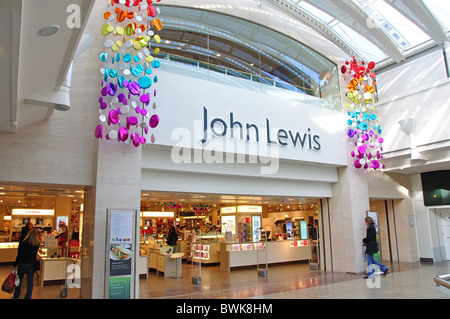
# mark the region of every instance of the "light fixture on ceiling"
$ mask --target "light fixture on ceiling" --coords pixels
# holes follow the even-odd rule
[[[52,25],[44,27],[38,31],[38,34],[42,37],[48,37],[53,35],[57,33],[60,29],[61,28],[57,25]]]
[[[72,78],[73,62],[72,61],[62,82],[59,88],[50,91],[40,92],[30,97],[25,98],[24,102],[27,104],[35,105],[52,108],[57,111],[69,111],[71,107],[70,98],[70,91]],[[93,36],[84,34],[81,39],[75,52],[74,59],[84,52],[93,44],[94,40]],[[39,33],[42,36],[51,36],[51,28],[53,27],[53,34],[59,30],[58,26],[49,26],[40,30]],[[58,28],[54,33],[56,27]]]
[[[419,150],[416,143],[415,133],[416,129],[416,119],[414,118],[407,118],[399,121],[398,122],[402,131],[409,136],[410,143],[411,161],[413,163],[419,163],[417,164],[423,163],[428,161],[428,157],[427,159]]]

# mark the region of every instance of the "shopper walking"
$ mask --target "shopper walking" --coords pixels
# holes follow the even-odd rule
[[[27,235],[24,239],[20,244],[18,249],[18,253],[15,261],[13,265],[15,269],[18,265],[18,274],[20,281],[20,285],[16,287],[13,297],[14,299],[18,299],[20,297],[22,284],[25,273],[27,276],[27,291],[24,299],[31,299],[32,295],[33,287],[33,282],[35,273],[35,269],[36,257],[40,243],[36,229],[31,229]]]
[[[373,219],[370,217],[366,217],[365,222],[367,229],[366,238],[363,239],[363,243],[365,244],[366,248],[367,262],[368,270],[367,275],[363,278],[370,278],[374,276],[375,271],[372,265],[375,264],[379,266],[385,276],[388,272],[388,268],[377,261],[373,257],[374,254],[378,252],[378,249],[376,241],[376,231]]]
[[[173,226],[172,226],[168,235],[167,240],[167,245],[174,247],[177,245],[178,238],[178,234],[175,227]]]
[[[22,227],[21,232],[20,238],[19,241],[19,246],[20,244],[28,234],[28,233],[34,226],[32,222],[28,222],[25,226]]]

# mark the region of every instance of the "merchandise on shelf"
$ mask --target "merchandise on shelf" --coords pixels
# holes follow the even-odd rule
[[[264,243],[242,243],[240,244],[231,244],[227,246],[227,250],[230,251],[242,251],[257,250],[262,249],[266,246],[265,245]]]
[[[299,240],[295,241],[290,241],[290,244],[289,242],[290,247],[301,247],[308,246],[308,240]]]

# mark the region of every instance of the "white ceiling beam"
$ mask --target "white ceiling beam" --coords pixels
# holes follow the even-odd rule
[[[425,4],[424,4],[422,0],[383,0],[392,6],[409,19],[418,27],[432,39],[438,44],[442,44],[449,40],[438,20]]]
[[[373,21],[361,7],[351,0],[342,0],[338,1],[326,0],[303,0],[318,8],[360,34],[392,58],[396,63],[400,62],[405,59],[403,53],[401,50],[395,43],[393,39],[385,32],[384,28],[375,21]]]

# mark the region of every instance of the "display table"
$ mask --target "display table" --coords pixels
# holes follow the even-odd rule
[[[38,254],[38,259],[40,262],[39,278],[41,286],[44,286],[46,282],[56,281],[60,282],[65,280],[66,276],[66,267],[72,264],[78,264],[80,267],[81,260],[74,258],[68,258],[66,264],[66,258],[54,258],[44,257]]]
[[[0,263],[10,263],[15,261],[17,256],[19,242],[6,242],[4,243],[0,243]]]
[[[156,257],[157,257],[157,274],[162,273],[160,272],[164,273],[164,277],[176,277],[178,276],[178,272],[181,271],[181,258],[169,258],[174,254],[158,253]],[[177,268],[177,263],[179,263],[179,264]]]
[[[259,254],[259,263],[265,262],[265,253],[263,249],[264,244],[260,242],[256,243],[220,243],[220,269],[222,270],[229,271],[235,268],[250,266],[256,266],[258,249],[260,249]],[[302,261],[311,260],[311,250],[308,241],[301,240],[297,241],[291,240],[293,241],[273,241],[267,242],[267,263],[270,264]]]

